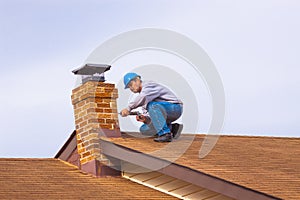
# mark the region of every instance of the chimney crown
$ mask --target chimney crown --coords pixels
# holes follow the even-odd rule
[[[106,64],[85,64],[82,66],[72,71],[75,75],[81,75],[82,81],[82,83],[89,81],[105,82],[104,72],[110,70],[111,66]]]

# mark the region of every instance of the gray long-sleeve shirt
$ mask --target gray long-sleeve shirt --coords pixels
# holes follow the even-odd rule
[[[182,104],[182,102],[179,98],[178,99],[174,93],[164,86],[159,84],[152,81],[143,81],[142,84],[142,89],[138,96],[133,100],[135,101],[130,102],[127,108],[130,112],[133,109],[140,107],[145,111],[146,111],[147,104],[152,101],[162,102],[178,103]]]

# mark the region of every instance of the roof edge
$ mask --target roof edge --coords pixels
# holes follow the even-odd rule
[[[56,154],[54,157],[54,158],[58,158],[62,160],[67,160],[68,158],[77,146],[76,143],[76,131],[75,129],[64,144]]]

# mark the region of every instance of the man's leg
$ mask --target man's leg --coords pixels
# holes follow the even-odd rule
[[[168,142],[172,141],[172,136],[171,131],[169,127],[172,121],[174,121],[179,118],[182,113],[182,106],[178,104],[174,104],[166,102],[150,102],[147,107],[147,109],[149,113],[154,127],[159,137],[155,139],[155,141],[160,142]]]
[[[156,131],[152,123],[148,124],[144,123],[140,128],[140,132],[142,135],[150,137],[155,136],[157,135]],[[182,124],[174,123],[167,123],[167,125],[172,133],[173,138],[175,139],[179,138],[180,135],[183,128],[183,126]]]
[[[163,105],[162,106],[160,102],[149,102],[147,106],[147,109],[149,113],[151,120],[152,123],[159,137],[167,133],[170,133],[170,130],[166,122],[166,117],[167,115],[166,110]]]
[[[156,131],[152,123],[148,124],[150,125],[144,123],[140,128],[140,131],[142,135],[147,136],[154,136],[156,135]]]
[[[171,129],[170,129],[173,135],[174,140],[175,139],[179,138],[183,129],[183,124],[182,124],[175,123],[171,124]]]
[[[178,119],[182,114],[182,105],[180,104],[170,104],[165,106],[166,107],[167,115],[167,123],[172,133],[173,138],[176,139],[180,137],[181,132],[183,128],[183,124],[173,123],[172,122]]]

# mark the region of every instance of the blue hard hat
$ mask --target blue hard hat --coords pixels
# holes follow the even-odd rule
[[[127,73],[124,77],[124,81],[125,89],[127,89],[130,82],[132,80],[137,77],[141,77],[141,76],[135,73],[131,72],[129,73]]]

